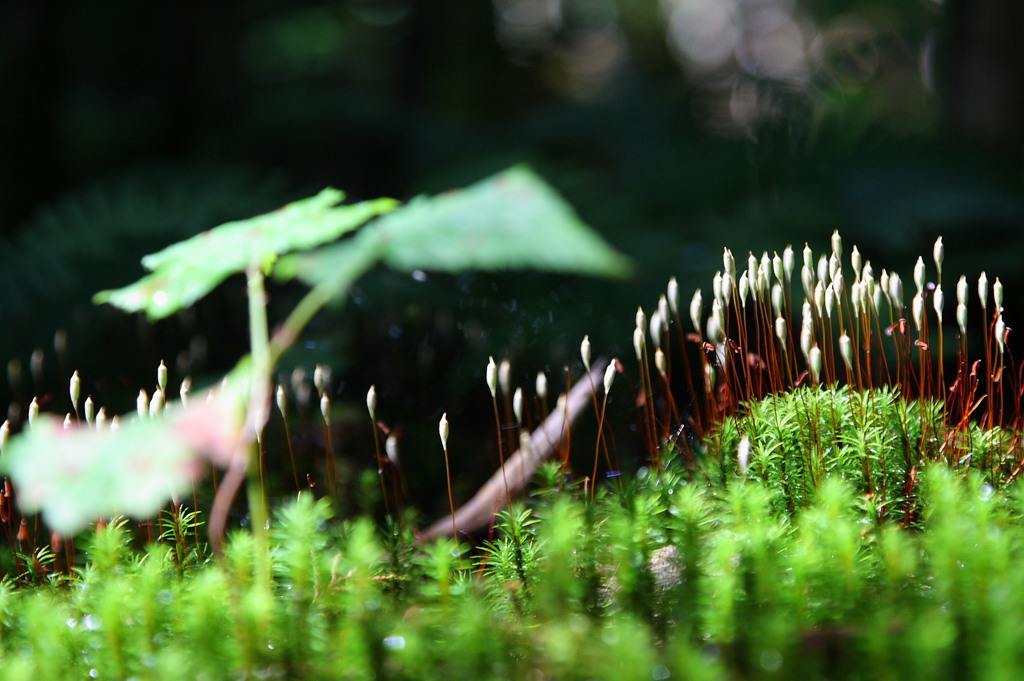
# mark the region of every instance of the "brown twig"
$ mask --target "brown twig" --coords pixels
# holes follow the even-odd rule
[[[418,540],[424,541],[448,535],[452,532],[453,523],[461,533],[473,532],[488,526],[495,512],[505,505],[506,479],[509,493],[516,493],[525,488],[539,464],[556,453],[566,431],[590,400],[592,384],[601,381],[608,361],[600,358],[592,364],[589,381],[578,381],[569,393],[564,410],[555,409],[531,435],[529,448],[520,448],[504,462],[504,477],[501,470],[495,472],[468,502],[455,511],[453,516],[447,514],[419,533]]]

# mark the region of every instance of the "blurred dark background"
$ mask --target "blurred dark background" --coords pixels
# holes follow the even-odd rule
[[[360,457],[368,436],[362,399],[369,384],[377,383],[383,419],[404,430],[403,451],[423,468],[424,487],[437,484],[434,423],[444,408],[453,422],[453,450],[471,450],[465,486],[493,468],[493,456],[476,456],[491,408],[482,377],[487,355],[512,359],[515,383],[530,387],[538,369],[554,378],[567,363],[576,370],[579,339],[589,332],[597,354],[629,355],[634,307],[652,308],[670,275],[679,277],[685,302],[697,285],[708,289],[724,245],[738,256],[810,244],[819,254],[836,228],[876,266],[899,270],[908,283],[914,260],[944,235],[948,273],[1000,277],[1007,288],[1009,326],[1022,283],[1024,220],[1024,6],[1007,0],[908,0],[817,2],[809,0],[392,0],[163,2],[10,0],[0,9],[3,154],[0,163],[0,358],[11,361],[6,389],[13,417],[34,393],[64,413],[67,375],[79,367],[88,390],[116,410],[128,409],[161,358],[169,361],[174,382],[186,374],[215,377],[245,350],[243,288],[235,280],[184,316],[153,326],[89,303],[92,292],[133,282],[141,255],[216,224],[257,214],[332,184],[356,198],[412,196],[467,184],[517,162],[529,162],[575,206],[583,218],[639,265],[633,281],[611,282],[525,273],[428,277],[424,282],[380,270],[361,282],[346,305],[321,317],[282,368],[283,382],[294,367],[333,366],[332,393]],[[298,292],[282,288],[273,295],[277,319]]]

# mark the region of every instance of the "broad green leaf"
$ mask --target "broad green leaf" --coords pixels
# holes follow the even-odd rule
[[[431,198],[419,198],[364,228],[374,231],[384,247],[383,260],[392,267],[406,271],[422,269],[456,272],[472,269],[484,270],[526,268],[609,276],[626,276],[631,268],[629,260],[614,250],[579,219],[570,206],[540,178],[526,167],[518,166],[462,190],[447,192]]]
[[[133,284],[120,289],[98,292],[92,300],[96,303],[108,303],[128,312],[144,311],[151,320],[162,319],[186,308],[206,295],[234,271],[222,271],[218,268],[205,267],[200,263],[190,267],[188,263],[180,263],[175,267],[163,267],[157,272],[145,276]]]
[[[263,266],[285,253],[310,249],[333,240],[397,206],[393,199],[381,199],[345,206],[338,206],[345,196],[341,191],[326,188],[316,196],[292,203],[276,211],[249,219],[224,224],[144,258],[143,265],[153,273],[122,289],[100,292],[93,299],[99,303],[107,302],[128,311],[145,311],[152,320],[165,317],[191,305],[208,293],[230,275],[242,272],[252,265]]]
[[[526,167],[516,167],[464,189],[430,197],[420,197],[362,228],[353,239],[312,253],[297,255],[281,263],[278,274],[287,278],[297,275],[310,285],[329,283],[341,292],[374,263],[368,259],[375,255],[391,267],[406,271],[422,269],[458,272],[469,269],[497,269],[530,268],[595,275],[624,276],[631,270],[631,262],[608,245],[576,216],[573,210],[547,184]]]
[[[97,519],[122,514],[143,518],[154,516],[170,499],[189,493],[194,480],[209,470],[210,461],[224,466],[243,447],[241,420],[236,400],[200,400],[188,409],[174,407],[158,418],[145,420],[131,417],[117,430],[80,427],[65,428],[59,419],[42,415],[33,428],[12,439],[2,464],[18,489],[18,504],[26,513],[41,511],[46,522],[52,529],[65,536],[72,535]]]

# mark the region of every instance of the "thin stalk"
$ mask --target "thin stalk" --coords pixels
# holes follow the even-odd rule
[[[325,471],[328,491],[328,495],[333,499],[337,499],[337,478],[330,413],[330,399],[325,393],[321,395],[320,403],[321,407],[321,420],[323,428],[325,447]]]
[[[762,356],[768,364],[769,390],[774,393],[783,391],[785,386],[783,373],[779,368],[779,359],[775,348],[776,338],[772,305],[767,293],[761,292],[759,298],[757,322],[759,345],[762,349]],[[763,388],[758,397],[764,396],[763,386],[758,386]]]
[[[938,386],[937,395],[943,400],[946,395],[946,389],[944,371],[944,347],[943,320],[939,317],[937,330],[938,336]]]
[[[286,412],[282,408],[282,418],[286,442],[288,448],[290,461],[296,490],[297,493],[302,492],[296,465],[294,448],[290,432],[290,428]],[[279,401],[280,406],[284,407],[283,396]],[[283,395],[283,389],[279,387],[279,395]]]
[[[654,465],[656,470],[660,471],[661,467],[657,418],[654,407],[653,388],[649,368],[649,358],[645,338],[641,342],[639,359],[641,379],[641,386],[644,396],[644,418],[646,422],[645,435],[649,442],[649,458]],[[599,425],[603,426],[605,408],[603,403],[601,410]],[[598,442],[601,443],[602,428],[599,432]],[[607,400],[607,393],[604,394],[605,405]]]
[[[605,391],[602,401],[598,421],[598,429],[595,447],[594,462],[590,487],[590,495],[592,501],[596,489],[597,471],[604,427],[604,423],[608,398],[608,391]]]
[[[988,413],[986,427],[990,429],[995,425],[995,364],[993,360],[992,346],[996,344],[995,333],[995,325],[998,318],[998,311],[996,310],[986,324],[982,325],[982,341],[985,346],[985,392],[988,396]],[[987,311],[983,305],[982,314],[987,316]]]
[[[787,321],[787,344],[788,361],[792,368],[792,381],[791,385],[795,387],[800,374],[799,369],[799,332],[796,328],[796,319],[791,302],[791,296],[790,285],[784,286],[784,314]]]
[[[375,456],[378,467],[378,477],[380,481],[386,517],[391,515],[390,505],[388,500],[386,486],[384,478],[384,473],[386,457],[381,452],[380,436],[379,429],[374,418],[374,412],[370,411],[370,418],[373,435],[375,450]]]
[[[560,479],[560,484],[569,470],[571,449],[571,422],[569,410],[568,396],[560,406],[563,412],[564,438],[559,437],[559,443],[564,442],[564,448],[561,453],[561,457],[562,465]],[[564,369],[566,382],[565,395],[570,396],[573,386],[569,368],[567,365]],[[556,401],[556,410],[560,407]]]
[[[740,348],[740,361],[742,369],[744,385],[744,395],[737,394],[737,399],[746,400],[751,399],[752,382],[751,369],[749,358],[750,354],[756,356],[756,353],[750,353],[746,314],[746,303],[738,300],[738,294],[734,293],[733,307],[736,311],[737,326]]]
[[[266,418],[270,400],[270,380],[273,362],[269,339],[269,329],[266,307],[266,295],[263,270],[257,265],[247,268],[247,296],[249,305],[250,339],[253,367],[253,377],[250,389],[249,418],[255,432],[261,432]],[[265,500],[262,488],[250,477],[247,487],[254,540],[255,572],[256,583],[265,589],[269,589],[271,579],[270,570],[270,551]],[[256,445],[259,457],[258,439]],[[252,456],[252,447],[248,455]]]
[[[757,377],[755,391],[747,390],[747,399],[759,399],[769,392],[781,391],[782,387],[780,382],[773,342],[774,334],[770,329],[772,322],[770,311],[770,302],[765,297],[764,292],[759,291],[759,296],[754,307],[755,336],[754,345],[755,351],[763,365],[764,370],[752,374]],[[765,374],[767,376],[768,388],[765,387]]]
[[[596,387],[589,359],[589,354],[583,355],[584,366],[588,373],[588,379],[591,391],[591,401],[595,416],[598,419],[600,410],[596,391]],[[609,453],[606,444],[604,446],[604,453],[608,470],[619,470],[617,465],[613,467]],[[599,448],[603,442],[600,435],[597,439]],[[647,428],[642,426],[646,437],[647,433]],[[646,417],[647,411],[645,404],[644,413]]]
[[[453,541],[458,542],[458,532],[456,522],[455,508],[453,499],[448,451],[448,446],[449,426],[446,413],[444,413],[441,418],[439,424],[439,433],[442,444],[444,455],[446,479],[447,488],[451,517]]]
[[[990,329],[994,327],[995,321],[994,317],[982,324],[982,330],[983,336],[982,343],[984,348],[985,356],[986,395],[988,396],[989,405],[985,422],[985,427],[989,429],[993,428],[994,409],[993,374],[991,335]],[[983,304],[982,309],[982,316],[984,320],[987,316],[987,306]]]
[[[871,350],[872,334],[870,311],[862,309],[860,314],[861,316],[861,325],[862,345],[864,352],[864,359],[863,363],[865,376],[865,386],[868,390],[874,387],[874,379],[872,367],[872,354]]]
[[[729,411],[734,413],[738,403],[744,399],[742,381],[742,372],[736,368],[736,361],[733,356],[736,345],[732,339],[731,312],[731,305],[722,304],[723,316],[725,322],[723,330],[723,351],[721,359],[723,377],[728,390],[727,394],[729,401],[728,407]],[[743,357],[745,350],[739,346],[739,353],[741,366],[747,363]]]
[[[892,383],[892,375],[887,356],[882,343],[883,338],[882,323],[881,319],[879,315],[879,311],[872,307],[871,318],[874,323],[874,331],[871,333],[877,333],[879,344],[878,353],[881,359],[881,364],[880,371],[884,372],[884,379],[880,379],[885,386]]]
[[[825,377],[823,382],[827,384],[834,384],[838,381],[836,367],[835,342],[832,323],[830,318],[826,315],[821,314],[815,305],[814,312],[822,338],[821,345],[824,351],[823,364]],[[847,381],[849,382],[849,374],[847,374]]]
[[[503,451],[503,445],[501,432],[502,428],[498,408],[496,397],[492,393],[492,398],[493,412],[496,426],[497,442],[497,448],[500,466],[504,482],[507,507],[511,509],[511,497],[505,471],[505,461]]]
[[[677,335],[681,356],[688,393],[694,399],[693,418],[698,433],[703,433],[705,420],[701,410],[696,402],[696,392],[686,346],[687,336],[678,309],[673,311],[673,318],[680,331]],[[699,337],[700,329],[695,329],[695,335]]]
[[[850,337],[853,349],[852,355],[853,375],[856,387],[858,391],[866,388],[862,367],[861,352],[863,348],[859,322],[859,313],[855,313],[848,289],[844,287],[844,296],[835,295],[835,306],[841,335],[846,334]],[[844,309],[849,311],[849,331],[847,332],[846,320],[844,316]]]
[[[511,495],[505,468],[505,461],[503,451],[502,425],[499,413],[497,399],[492,380],[493,376],[488,375],[488,381],[491,389],[493,412],[495,420],[497,439],[497,446],[507,506],[511,515],[512,511]],[[522,549],[522,544],[517,523],[513,522],[510,515],[510,527],[512,534],[517,572],[522,582],[526,584],[526,577]]]
[[[671,372],[666,352],[666,367],[663,373],[659,368],[658,371],[664,391],[667,403],[664,421],[666,425],[666,431],[665,435],[666,439],[672,434],[668,429],[668,423],[681,424],[681,418],[676,401],[672,392],[670,376]]]

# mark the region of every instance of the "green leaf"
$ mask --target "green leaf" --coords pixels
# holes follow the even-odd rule
[[[485,270],[527,268],[596,275],[625,276],[631,271],[631,262],[608,245],[576,216],[572,208],[532,171],[520,165],[467,188],[431,197],[421,197],[362,228],[354,239],[282,262],[284,277],[297,275],[310,285],[329,283],[342,292],[354,278],[373,265],[368,258],[374,255],[398,270],[411,271],[420,269],[459,272],[470,269]]]
[[[458,272],[470,269],[528,268],[596,275],[626,276],[631,268],[629,260],[615,251],[581,221],[569,205],[537,175],[524,166],[518,166],[462,190],[449,192],[430,198],[419,198],[368,226],[367,230],[374,230],[384,246],[383,260],[390,266],[405,271],[424,269]]]
[[[251,266],[265,266],[282,254],[315,248],[357,228],[372,218],[394,209],[398,203],[391,199],[381,199],[345,206],[337,206],[344,198],[343,192],[326,188],[316,196],[295,202],[273,212],[245,220],[227,223],[145,257],[142,264],[153,273],[126,288],[100,292],[93,299],[98,303],[109,303],[128,311],[145,311],[151,319],[163,318],[189,306],[207,294],[230,275],[243,272]]]
[[[42,415],[33,428],[11,440],[8,454],[1,463],[18,489],[18,504],[27,513],[42,511],[44,519],[52,529],[69,537],[97,519],[123,514],[139,518],[152,517],[171,499],[188,493],[194,480],[208,470],[210,461],[224,466],[244,445],[238,395],[232,393],[213,400],[199,400],[190,408],[172,408],[155,420],[126,417],[126,423],[116,430],[87,428],[76,426],[65,428],[59,419]]]

